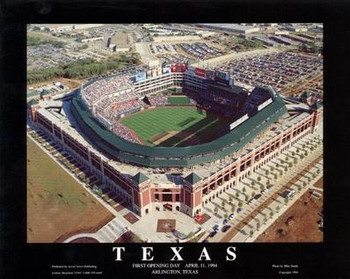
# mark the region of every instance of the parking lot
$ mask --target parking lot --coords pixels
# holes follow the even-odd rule
[[[149,49],[150,53],[160,59],[162,62],[177,63],[181,62],[182,63],[189,61],[195,61],[199,59],[207,59],[222,55],[225,52],[205,42],[200,42],[184,43],[180,42],[176,43],[154,43],[149,45]]]
[[[217,70],[230,71],[238,82],[250,85],[269,85],[278,91],[286,89],[290,86],[322,71],[323,69],[323,62],[322,58],[303,55],[291,52],[279,52],[260,56],[248,57],[244,59],[229,61],[219,66],[214,67]]]

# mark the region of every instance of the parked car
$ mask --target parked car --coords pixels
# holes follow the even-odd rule
[[[230,225],[226,225],[222,228],[222,232],[224,232],[228,231],[231,227]]]
[[[235,218],[235,214],[233,213],[229,215],[228,219],[231,220]]]
[[[217,232],[220,230],[221,226],[219,225],[214,225],[213,228],[214,231]]]

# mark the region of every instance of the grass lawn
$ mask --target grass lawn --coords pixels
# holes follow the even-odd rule
[[[190,99],[186,96],[179,96],[175,97],[168,97],[168,103],[171,104],[182,104],[187,105],[185,104],[190,104]]]
[[[36,145],[31,139],[27,138],[27,242],[48,243],[53,242],[64,235],[72,235],[78,231],[93,231],[113,218],[113,215],[106,209],[85,190],[65,171]]]
[[[216,137],[218,132],[228,127],[228,123],[218,117],[211,115],[207,115],[205,111],[201,113],[195,107],[163,107],[165,108],[150,109],[123,119],[121,123],[134,131],[144,143],[151,146],[155,146],[152,138],[163,133],[174,131],[182,132],[181,138],[177,138],[176,136],[171,137],[160,144],[160,146],[172,146],[176,145],[183,146],[189,145],[190,142],[186,142],[184,139],[185,135],[194,135],[199,138],[201,143],[209,141]]]

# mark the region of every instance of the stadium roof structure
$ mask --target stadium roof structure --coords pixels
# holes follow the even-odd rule
[[[189,183],[193,185],[198,182],[202,180],[202,178],[195,173],[193,172],[191,173],[186,177],[184,179],[189,182]]]
[[[142,173],[140,172],[138,173],[134,176],[133,177],[134,181],[135,181],[139,184],[144,182],[150,179],[145,175]]]
[[[312,108],[317,110],[321,108],[322,107],[323,107],[321,103],[317,102],[313,103],[315,104],[312,104],[311,108],[312,106]]]
[[[202,163],[218,160],[228,155],[241,149],[244,145],[252,140],[261,132],[287,112],[287,109],[281,97],[273,91],[271,87],[266,87],[274,101],[270,104],[222,137],[207,143],[183,147],[152,147],[130,142],[116,135],[101,124],[92,114],[88,108],[81,99],[81,94],[78,94],[72,98],[71,109],[73,115],[86,136],[100,149],[104,151],[114,158],[121,161],[149,167],[186,167]]]
[[[301,94],[301,98],[307,98],[311,97],[311,93],[307,91],[305,91]]]
[[[40,92],[40,98],[41,98],[46,95],[50,94],[50,92],[48,90],[44,89]]]
[[[29,106],[35,105],[39,103],[38,100],[34,99],[32,99],[27,103],[28,105]]]

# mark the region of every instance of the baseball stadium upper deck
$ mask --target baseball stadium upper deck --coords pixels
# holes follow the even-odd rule
[[[239,150],[270,125],[279,119],[287,110],[281,97],[270,87],[257,87],[251,92],[234,85],[228,73],[209,73],[201,69],[189,69],[185,68],[178,71],[169,72],[149,79],[131,81],[130,77],[120,77],[95,81],[100,84],[95,91],[89,89],[95,84],[91,83],[72,98],[71,111],[84,134],[101,150],[107,153],[113,158],[123,162],[150,167],[187,167],[220,159]],[[174,87],[180,87],[194,102],[197,106],[209,110],[222,107],[232,120],[230,131],[213,141],[192,146],[180,147],[173,147],[145,146],[126,139],[115,132],[119,126],[115,127],[115,122],[129,112],[124,110],[120,116],[104,114],[99,104],[107,108],[128,101],[133,101],[135,106],[131,106],[131,113],[147,108],[146,104],[141,99],[150,94]],[[106,87],[112,91],[101,94],[106,91]],[[112,82],[112,89],[107,85]],[[142,83],[148,85],[142,88]]]

